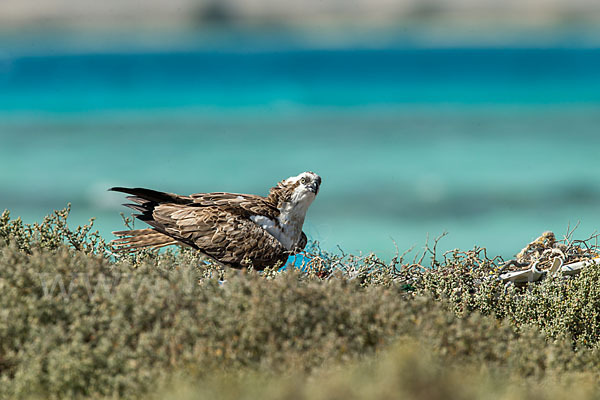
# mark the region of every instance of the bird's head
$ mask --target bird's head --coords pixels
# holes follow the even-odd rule
[[[299,197],[311,196],[314,198],[317,194],[319,190],[321,182],[321,177],[313,172],[304,172],[296,176],[291,177],[283,181],[285,185],[293,188],[292,197]]]
[[[269,197],[276,201],[279,209],[284,202],[292,205],[305,205],[307,209],[315,198],[319,191],[321,183],[321,177],[313,172],[304,172],[296,176],[291,177],[278,183],[277,186],[273,187],[270,192]]]

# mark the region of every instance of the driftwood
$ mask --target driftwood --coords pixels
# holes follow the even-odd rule
[[[600,258],[596,258],[563,265],[563,261],[557,257],[554,260],[553,267],[549,270],[538,270],[537,267],[538,263],[536,261],[529,269],[505,273],[500,275],[500,279],[506,282],[522,283],[538,281],[547,275],[553,275],[558,273],[569,276],[578,274],[580,271],[589,266],[596,265],[600,265]]]
[[[510,270],[499,275],[499,279],[506,282],[519,283],[535,282],[545,277],[559,274],[565,276],[576,275],[585,268],[595,265],[600,265],[600,256],[597,243],[598,234],[592,235],[589,239],[570,241],[571,232],[570,230],[562,241],[557,241],[553,232],[545,232],[535,240],[530,243],[517,254],[516,258],[505,263],[502,270]]]

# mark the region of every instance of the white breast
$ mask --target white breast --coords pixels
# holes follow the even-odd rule
[[[265,230],[279,241],[287,250],[291,250],[297,241],[297,237],[294,237],[293,232],[289,232],[288,230],[280,228],[276,222],[265,216],[256,215],[250,217],[251,220]]]

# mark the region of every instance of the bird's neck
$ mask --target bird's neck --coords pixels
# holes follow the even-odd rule
[[[291,250],[298,244],[302,234],[302,229],[306,214],[309,207],[314,199],[314,196],[296,196],[292,188],[285,187],[279,183],[276,187],[272,188],[267,199],[279,212],[275,226],[264,226],[265,229],[279,240],[286,249]]]
[[[308,207],[311,203],[305,204],[293,204],[285,201],[279,209],[280,213],[278,219],[279,224],[284,234],[290,238],[294,244],[298,241],[301,235],[303,225]]]

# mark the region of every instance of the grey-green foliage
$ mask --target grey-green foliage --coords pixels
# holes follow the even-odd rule
[[[205,382],[208,390],[221,390],[220,382],[251,375],[257,380],[274,379],[289,382],[289,376],[298,376],[297,389],[312,399],[315,379],[324,374],[341,370],[333,379],[355,388],[353,367],[344,367],[364,358],[363,363],[379,365],[379,354],[390,354],[384,363],[399,362],[398,373],[405,373],[414,354],[395,356],[389,345],[398,340],[426,349],[431,359],[423,364],[423,372],[432,367],[435,374],[445,362],[454,369],[439,378],[453,391],[461,368],[476,369],[481,366],[498,371],[506,379],[540,380],[557,375],[583,373],[597,376],[597,326],[586,326],[597,318],[594,308],[598,301],[597,270],[592,270],[569,281],[550,280],[526,290],[505,287],[493,279],[486,279],[496,266],[485,259],[473,266],[477,253],[457,254],[425,271],[399,267],[398,261],[387,264],[375,257],[337,257],[321,253],[313,259],[320,264],[314,271],[269,271],[263,274],[226,272],[199,259],[192,251],[156,253],[148,252],[135,256],[115,256],[89,225],[71,232],[66,223],[67,209],[49,216],[41,225],[30,226],[9,219],[5,212],[0,219],[0,398],[36,395],[46,398],[115,397],[142,397],[176,378],[186,382]],[[257,393],[255,399],[265,395],[263,386],[227,385]],[[275,387],[287,394],[288,386]],[[426,379],[420,371],[414,379]],[[365,385],[377,393],[377,385]],[[573,351],[573,336],[579,346]]]
[[[436,400],[458,399],[469,400],[517,400],[546,399],[559,400],[570,398],[581,400],[596,399],[600,396],[600,388],[597,384],[598,374],[565,371],[551,372],[541,377],[520,376],[509,367],[472,362],[457,361],[437,354],[431,347],[409,337],[401,337],[396,343],[380,354],[334,368],[319,371],[308,379],[299,374],[275,375],[262,371],[247,371],[240,374],[220,373],[195,381],[177,380],[152,397],[157,399],[200,400],[369,400],[373,399],[390,400],[403,399]]]
[[[549,337],[557,337],[564,336],[572,338],[577,347],[596,347],[600,340],[600,268],[596,266],[589,267],[581,272],[579,276],[573,277],[554,276],[524,287],[517,287],[503,282],[497,279],[496,266],[490,265],[473,266],[461,259],[457,262],[453,260],[421,273],[415,285],[418,294],[431,296],[436,299],[445,300],[451,309],[460,316],[476,311],[510,321],[515,328],[528,324],[536,326]]]
[[[90,219],[89,224],[77,227],[73,230],[69,228],[67,221],[68,216],[70,212],[70,204],[64,209],[55,211],[51,214],[45,217],[42,223],[26,224],[19,218],[15,220],[10,220],[10,214],[8,210],[4,210],[0,217],[0,240],[4,241],[4,244],[13,243],[21,250],[30,253],[33,248],[50,250],[54,250],[63,245],[68,245],[75,249],[88,253],[97,253],[106,250],[107,246],[104,240],[98,232],[92,230],[94,218]]]
[[[31,391],[58,396],[132,394],[143,391],[170,370],[181,369],[192,375],[200,375],[216,369],[249,367],[278,371],[293,369],[309,370],[327,360],[343,360],[381,347],[393,336],[405,317],[404,306],[395,305],[399,292],[392,290],[362,291],[342,280],[328,282],[301,280],[295,271],[267,280],[255,274],[229,277],[226,285],[220,285],[216,279],[201,279],[204,273],[195,266],[156,259],[133,266],[128,263],[111,263],[105,259],[62,248],[55,251],[35,250],[30,254],[20,252],[15,245],[2,248],[0,259],[0,277],[2,292],[0,299],[0,326],[1,394],[20,395]]]

